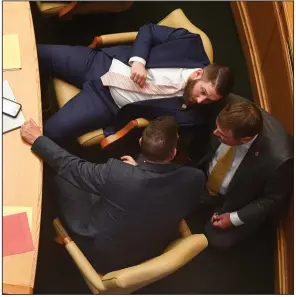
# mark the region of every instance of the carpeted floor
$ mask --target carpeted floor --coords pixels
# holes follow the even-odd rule
[[[55,18],[45,19],[39,12],[35,3],[31,1],[31,6],[37,43],[80,45],[89,45],[94,37],[102,34],[137,30],[140,25],[149,22],[157,22],[176,8],[182,8],[184,12],[191,21],[207,33],[213,44],[215,62],[229,65],[233,70],[235,77],[235,86],[233,92],[251,99],[251,91],[245,62],[238,37],[229,2],[137,2],[127,11],[119,13],[101,14],[90,16],[79,16],[68,22],[62,22]],[[274,290],[273,244],[274,236],[272,230],[263,230],[262,232],[244,244],[227,251],[216,250],[208,248],[180,270],[166,278],[140,290],[136,294],[272,294]],[[75,266],[63,246],[58,245],[53,241],[54,235],[51,224],[51,209],[52,189],[48,189],[47,178],[47,169],[45,165],[44,176],[42,218],[39,252],[34,294],[89,294],[89,291]],[[121,150],[117,149],[103,153],[96,147],[82,150],[78,147],[72,149],[79,155],[93,161],[102,162],[112,155],[120,156]],[[195,212],[190,215],[190,228],[194,227]],[[43,91],[49,98],[54,97],[51,87],[47,92]],[[138,151],[127,142],[124,147],[128,149]],[[48,118],[52,112],[44,112],[44,119]],[[43,109],[47,108],[44,97]]]

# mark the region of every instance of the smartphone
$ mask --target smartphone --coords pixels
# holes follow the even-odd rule
[[[2,110],[3,114],[7,115],[14,118],[17,117],[17,116],[20,111],[22,106],[18,103],[9,99],[2,97],[3,99],[3,103]]]

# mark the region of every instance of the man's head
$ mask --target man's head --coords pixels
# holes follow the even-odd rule
[[[205,104],[214,102],[219,100],[229,94],[232,88],[233,84],[233,77],[231,72],[229,68],[225,66],[217,64],[210,64],[203,68],[204,69],[199,69],[191,74],[189,78],[185,87],[183,97],[186,104]]]
[[[171,161],[175,157],[177,149],[178,135],[178,127],[176,121],[171,117],[167,116],[163,116],[153,120],[149,126],[145,128],[145,129],[140,140],[141,150],[142,153],[149,161],[157,163],[163,163]]]
[[[262,115],[260,110],[253,102],[246,100],[242,100],[235,103],[228,104],[219,114],[216,120],[216,128],[213,133],[224,143],[231,146],[239,145],[248,142],[254,138],[257,134],[261,132],[263,124],[263,120]]]

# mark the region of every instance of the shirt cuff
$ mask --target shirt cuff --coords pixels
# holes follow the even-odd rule
[[[143,64],[145,67],[146,63],[146,62],[143,58],[135,56],[133,58],[132,56],[129,60],[129,65],[132,66],[132,62],[139,62]]]
[[[244,224],[245,223],[241,221],[237,213],[238,212],[232,212],[231,214],[230,212],[230,217],[231,223],[235,226],[240,226]]]

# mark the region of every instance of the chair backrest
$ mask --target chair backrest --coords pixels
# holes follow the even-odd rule
[[[211,63],[213,63],[213,50],[211,42],[207,35],[200,29],[191,23],[182,10],[183,9],[176,9],[157,24],[162,25],[174,28],[183,28],[193,33],[199,34],[200,35],[207,55]]]
[[[211,42],[207,35],[203,31],[192,24],[181,9],[176,9],[157,24],[175,28],[183,28],[189,31],[200,35],[204,46],[205,51],[211,63],[213,63],[213,50]],[[131,43],[136,39],[138,32],[127,32],[123,33],[119,33],[103,35],[95,37],[90,47],[94,48],[98,46],[109,46],[118,44]]]

